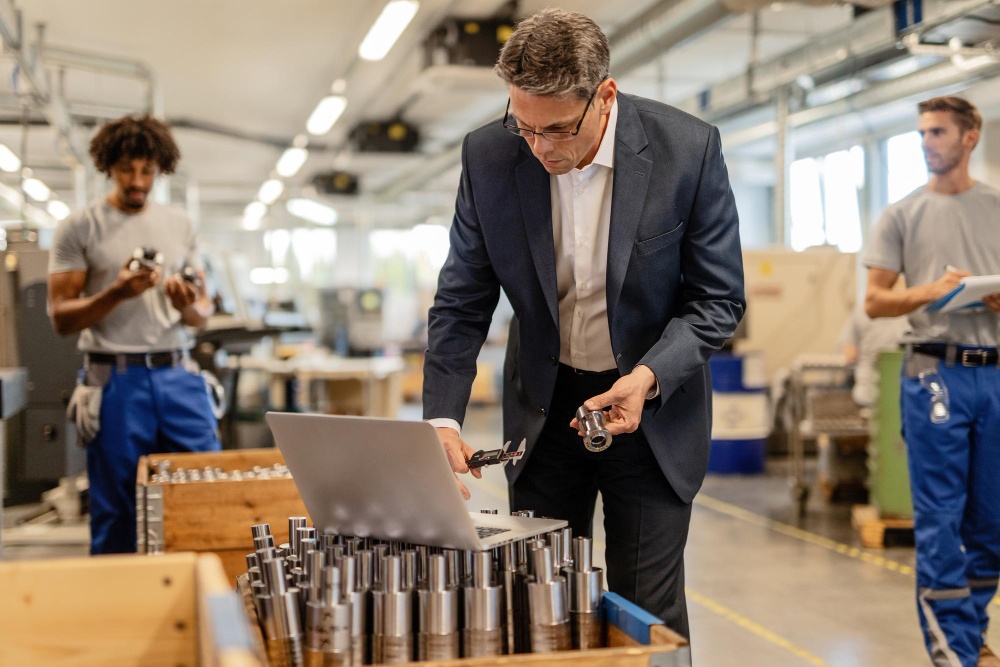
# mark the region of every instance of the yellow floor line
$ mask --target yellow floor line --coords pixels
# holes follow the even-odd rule
[[[696,504],[740,520],[757,525],[788,536],[883,568],[913,578],[915,573],[913,568],[884,557],[810,532],[769,518],[712,497],[699,494],[694,500]],[[993,605],[1000,606],[1000,596],[993,599]]]
[[[686,587],[685,591],[688,598],[696,603],[721,616],[753,634],[795,655],[810,664],[822,667],[829,667],[827,662],[815,655],[791,643],[791,642],[733,610],[705,596]]]

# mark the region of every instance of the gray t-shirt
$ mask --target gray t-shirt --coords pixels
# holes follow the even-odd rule
[[[163,279],[177,272],[187,265],[201,271],[203,264],[197,251],[194,225],[182,211],[150,202],[142,213],[126,214],[111,206],[104,197],[64,220],[56,230],[50,254],[49,274],[77,271],[87,271],[82,296],[91,296],[109,287],[138,246],[150,247],[164,254]],[[83,352],[138,353],[191,348],[193,341],[181,319],[180,313],[174,309],[164,291],[162,282],[138,296],[121,302],[102,321],[81,333],[78,346]]]
[[[921,187],[885,210],[873,232],[864,263],[868,268],[880,268],[904,274],[909,286],[925,285],[941,278],[947,265],[979,275],[1000,275],[1000,190],[977,181],[970,190],[956,195],[942,195]],[[944,342],[971,346],[1000,347],[1000,315],[984,307],[948,313],[926,313],[921,307],[908,316],[910,329],[903,337],[903,342]]]

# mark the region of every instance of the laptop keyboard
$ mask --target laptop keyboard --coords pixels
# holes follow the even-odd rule
[[[509,528],[492,527],[482,526],[475,526],[476,531],[479,538],[482,539],[506,532],[510,532]]]

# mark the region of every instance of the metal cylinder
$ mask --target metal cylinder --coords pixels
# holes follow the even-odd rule
[[[382,590],[374,592],[374,619],[375,623],[374,646],[374,655],[376,663],[393,664],[412,661],[414,653],[413,648],[413,640],[412,597],[411,593],[402,589],[402,559],[398,556],[388,556],[383,559],[384,566]]]
[[[464,618],[463,638],[464,642],[464,657],[484,657],[503,655],[504,626],[503,591],[497,586],[492,586],[492,553],[488,552],[476,552],[470,584],[463,592]]]
[[[322,568],[320,594],[318,598],[310,601],[307,605],[306,620],[306,642],[305,646],[307,665],[351,665],[352,645],[352,612],[350,603],[340,603],[340,571],[335,567]]]
[[[418,594],[419,614],[418,660],[452,660],[460,657],[459,638],[459,599],[457,590],[447,588],[446,571],[446,564],[443,556],[438,555],[429,557],[428,590],[420,590]]]
[[[263,535],[258,537],[253,537],[254,550],[258,553],[268,548],[273,548],[275,547],[273,536],[269,535]]]
[[[270,523],[262,523],[251,526],[252,537],[256,538],[271,534]]]
[[[375,553],[369,550],[360,550],[357,552],[358,564],[358,584],[359,590],[369,591],[374,589],[375,579]]]
[[[594,452],[604,451],[611,445],[612,437],[605,425],[605,416],[602,410],[589,411],[582,406],[577,410],[576,417],[580,429],[584,434],[584,444],[587,450]]]
[[[562,529],[562,547],[563,551],[562,558],[562,567],[569,567],[573,562],[573,552],[574,546],[573,541],[572,528],[568,526]]]
[[[417,553],[417,577],[418,587],[423,587],[427,582],[428,578],[429,560],[430,554],[429,547],[421,545],[417,545],[415,549]]]
[[[417,589],[418,577],[418,553],[414,550],[401,550],[400,555],[402,562],[403,590],[408,590],[412,591]]]
[[[601,602],[603,591],[603,570],[592,567],[592,541],[585,537],[578,537],[574,542],[574,562],[572,567],[567,569],[568,599],[568,609],[570,614],[571,636],[572,647],[579,649],[595,648],[603,645],[603,618]]]
[[[446,564],[446,578],[448,587],[455,587],[459,585],[460,574],[459,555],[458,551],[454,549],[444,549],[443,554]]]
[[[370,660],[370,607],[368,603],[369,592],[358,590],[358,561],[357,556],[345,556],[341,561],[341,577],[342,599],[351,604],[351,646],[352,664],[358,665],[367,664]]]
[[[551,551],[554,573],[558,574],[562,568],[563,552],[562,538],[563,536],[561,530],[551,532],[546,535],[547,541]]]
[[[308,526],[308,521],[307,517],[297,516],[295,517],[289,517],[288,521],[289,533],[289,543],[295,553],[298,553],[298,542],[299,538],[298,529]]]
[[[530,646],[532,652],[539,653],[570,649],[571,637],[567,600],[568,595],[566,581],[562,576],[553,576],[551,551],[547,546],[531,551],[534,579],[527,584],[530,626]]]

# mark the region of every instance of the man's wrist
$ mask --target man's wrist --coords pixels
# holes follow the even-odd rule
[[[654,372],[646,364],[638,364],[631,373],[636,374],[644,381],[644,395],[646,400],[655,398],[659,393],[658,381]]]

